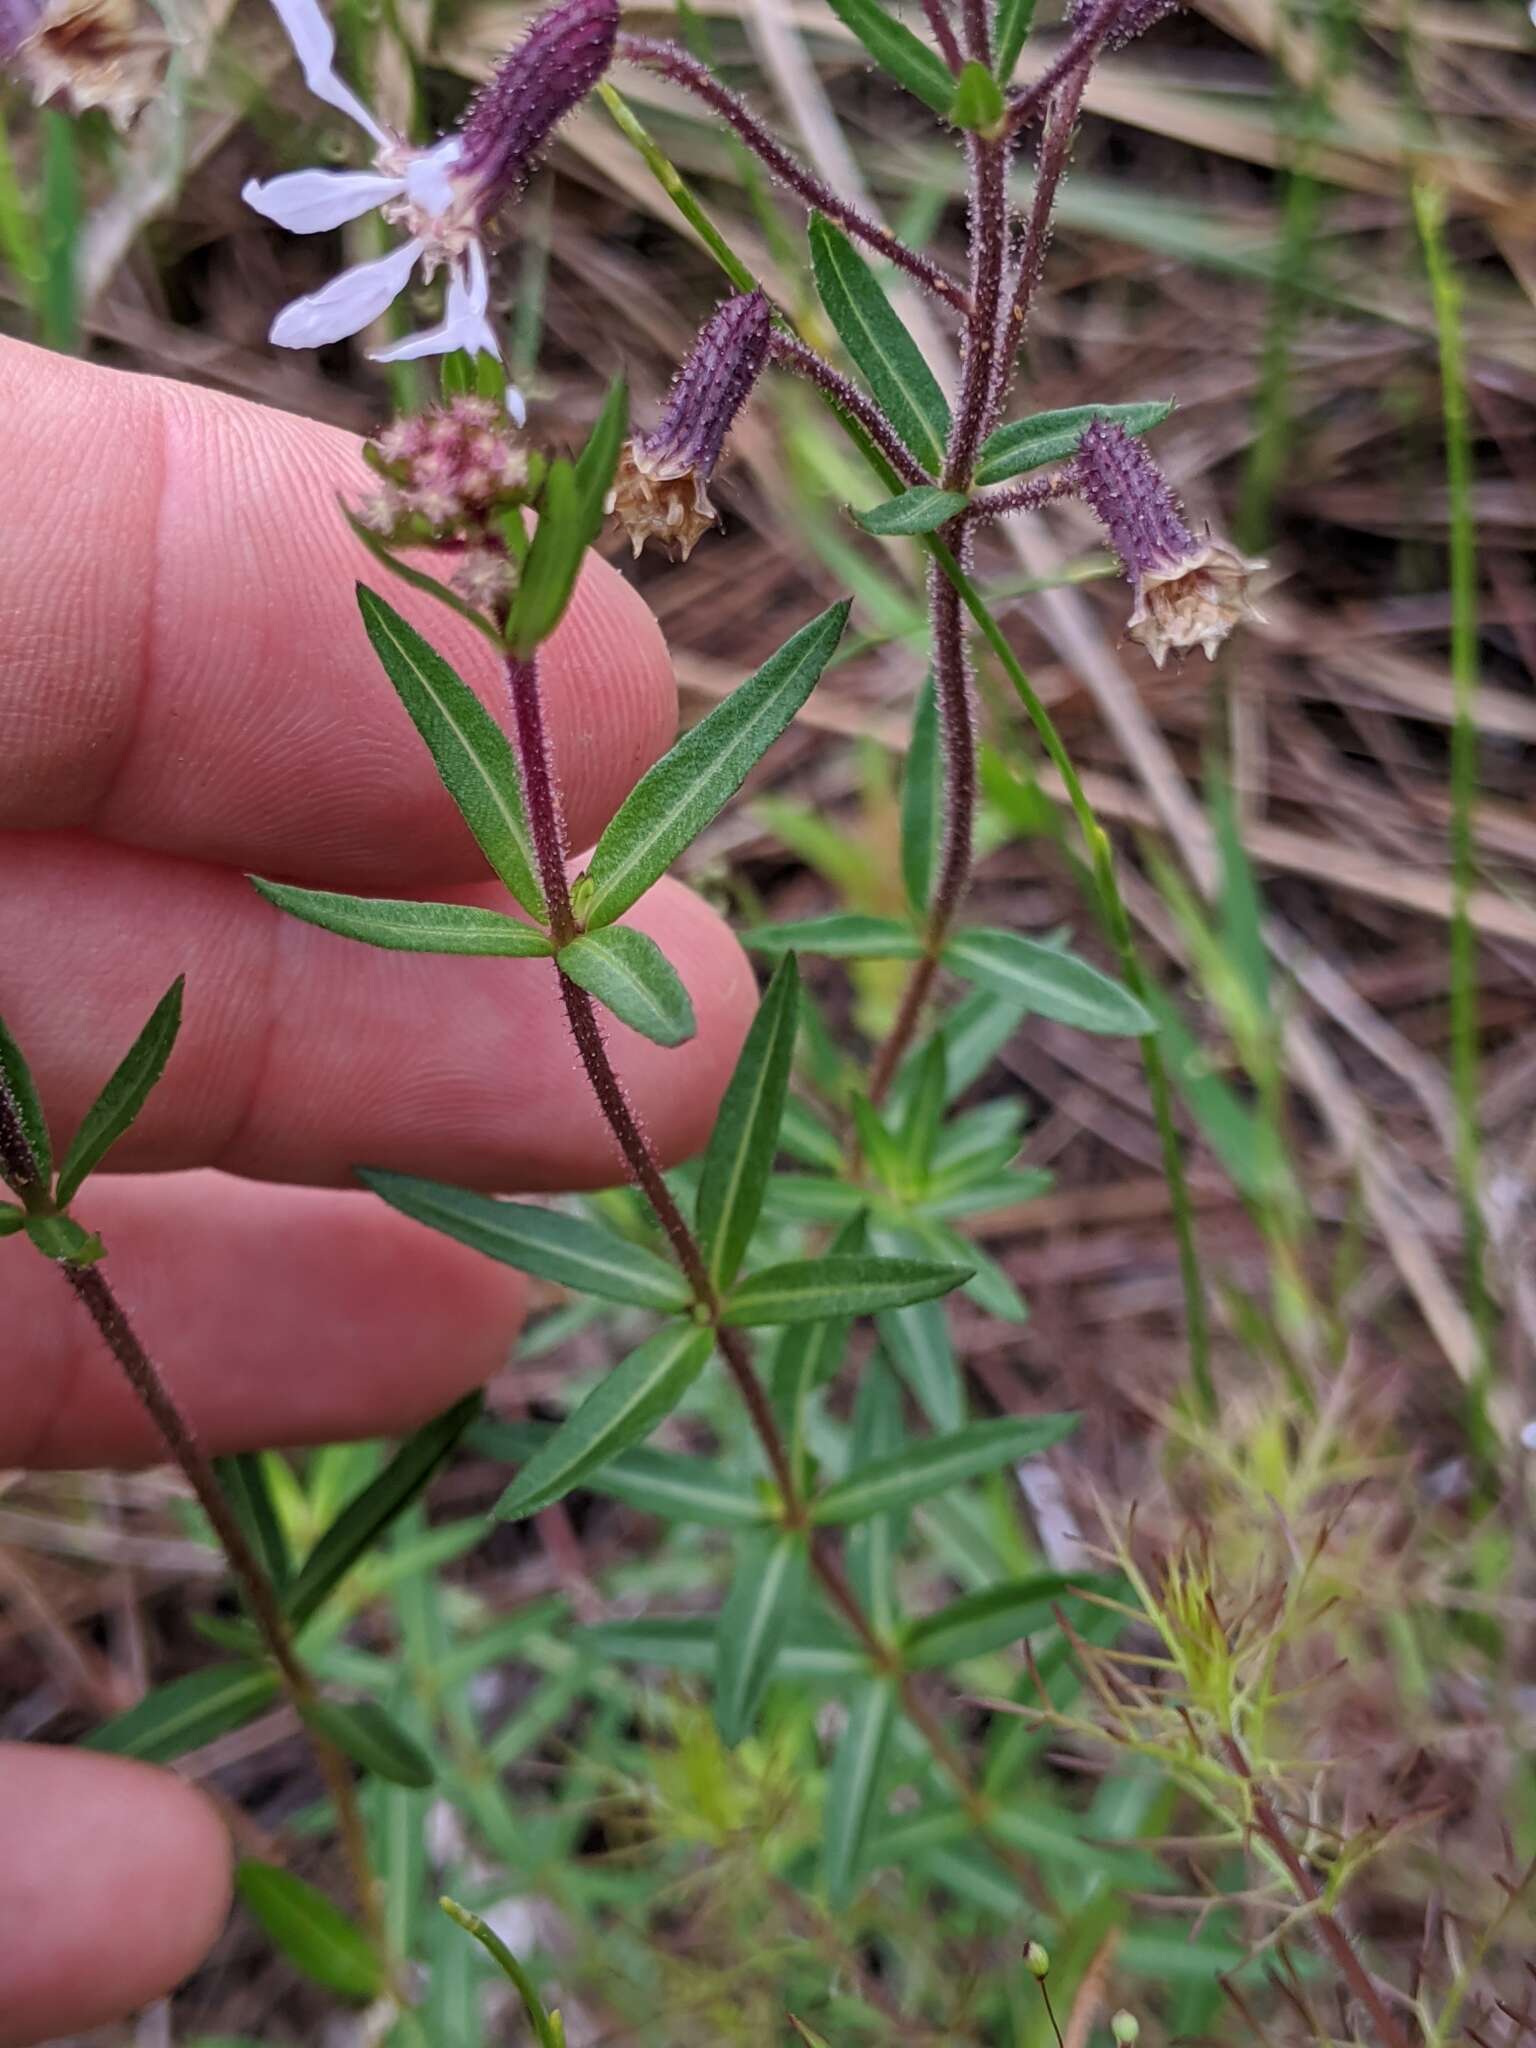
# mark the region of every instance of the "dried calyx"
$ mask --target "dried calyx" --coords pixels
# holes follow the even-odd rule
[[[1247,595],[1253,575],[1267,565],[1244,558],[1235,549],[1210,537],[1197,538],[1186,525],[1174,493],[1143,442],[1112,421],[1097,420],[1084,433],[1071,468],[1077,489],[1099,518],[1133,588],[1135,603],[1126,629],[1129,637],[1144,645],[1160,669],[1169,654],[1200,647],[1210,659],[1239,622],[1262,618]]]
[[[155,15],[142,0],[0,0],[0,66],[28,86],[37,105],[56,101],[74,115],[101,107],[119,130],[125,130],[159,91],[172,45]]]
[[[392,547],[432,546],[454,551],[452,586],[471,603],[490,610],[511,592],[517,575],[507,548],[503,521],[520,515],[530,491],[527,447],[502,410],[485,398],[461,394],[436,409],[395,419],[364,451],[380,481],[355,510],[357,522]]]
[[[731,426],[752,391],[767,360],[771,320],[769,302],[760,290],[726,300],[701,330],[672,387],[660,420],[651,432],[630,442],[622,453],[610,506],[630,537],[636,556],[649,538],[686,560],[698,538],[718,521],[707,488]]]

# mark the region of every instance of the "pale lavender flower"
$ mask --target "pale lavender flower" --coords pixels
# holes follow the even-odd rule
[[[1221,643],[1242,620],[1260,618],[1247,593],[1252,578],[1266,564],[1246,559],[1225,543],[1195,536],[1185,523],[1176,497],[1144,443],[1113,421],[1095,420],[1083,435],[1071,469],[1077,489],[1099,518],[1133,588],[1135,603],[1125,631],[1146,648],[1159,669],[1170,651],[1182,653],[1198,645],[1212,661]]]
[[[760,290],[726,300],[701,330],[674,382],[658,426],[630,442],[622,453],[610,506],[630,536],[637,557],[649,537],[686,559],[698,537],[718,521],[707,487],[733,422],[752,391],[767,359],[771,325],[770,305]]]
[[[409,237],[389,254],[355,266],[279,312],[269,336],[278,346],[311,348],[342,339],[366,329],[405,290],[418,266],[428,280],[441,268],[447,273],[444,319],[438,327],[372,353],[376,361],[396,361],[463,350],[501,356],[491,322],[486,237],[499,208],[519,189],[555,125],[601,76],[611,54],[617,26],[617,0],[562,0],[539,17],[476,102],[463,127],[427,148],[414,147],[387,130],[335,71],[335,34],[318,0],[273,0],[311,92],[361,126],[374,145],[373,167],[366,171],[304,170],[246,184],[243,196],[260,213],[296,233],[320,233],[375,210]],[[509,392],[509,405],[520,412],[521,400]]]

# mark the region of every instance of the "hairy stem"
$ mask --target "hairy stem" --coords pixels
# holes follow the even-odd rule
[[[770,339],[770,359],[817,386],[837,408],[866,435],[893,470],[909,485],[920,486],[934,481],[901,442],[879,408],[851,382],[808,345],[781,329],[775,329]]]
[[[1025,224],[1014,285],[999,341],[1000,359],[1012,366],[1023,341],[1029,315],[1042,275],[1049,246],[1052,217],[1059,188],[1069,162],[1073,134],[1091,67],[1091,56],[1080,59],[1050,98],[1038,148],[1034,191]],[[1006,394],[1005,379],[998,399]]]
[[[959,591],[934,568],[929,577],[930,632],[937,704],[944,744],[945,802],[939,869],[927,919],[923,956],[913,965],[892,1028],[877,1053],[870,1077],[869,1097],[877,1105],[883,1100],[919,1027],[945,943],[967,889],[971,873],[977,786],[975,720]],[[995,372],[1009,231],[1006,191],[1007,145],[973,135],[968,140],[970,191],[971,310],[965,324],[962,380],[946,451],[943,481],[948,489],[966,490],[1003,381]],[[965,21],[973,55],[985,56],[989,36],[981,0],[966,0]],[[945,530],[950,541],[964,552],[968,542],[964,516]]]
[[[718,80],[707,66],[676,44],[657,39],[621,33],[616,46],[617,57],[653,71],[693,93],[723,118],[773,175],[811,205],[920,282],[956,310],[965,314],[969,303],[964,288],[937,263],[909,247],[888,230],[852,206],[795,159],[740,97]]]
[[[697,1307],[706,1315],[780,1493],[780,1511],[785,1526],[807,1532],[811,1566],[830,1603],[843,1616],[878,1668],[896,1678],[905,1712],[980,1824],[985,1806],[962,1757],[915,1682],[874,1627],[853,1590],[829,1532],[813,1529],[794,1463],[741,1332],[723,1324],[721,1303],[697,1240],[667,1187],[658,1159],[614,1068],[591,996],[562,972],[560,990],[571,1034],[596,1099],[636,1186],[650,1205],[693,1292]],[[506,671],[531,831],[542,884],[554,918],[562,913],[576,929],[564,868],[565,832],[561,805],[544,735],[537,660],[507,657]],[[1018,1867],[1009,1845],[998,1843],[998,1853]]]
[[[964,60],[943,0],[923,0],[923,11],[930,30],[945,62],[951,71],[957,74],[963,69]]]
[[[148,1414],[170,1456],[185,1477],[222,1550],[252,1620],[280,1676],[290,1700],[301,1716],[318,1698],[313,1679],[297,1653],[278,1594],[223,1491],[209,1457],[98,1265],[61,1262],[58,1268]],[[386,1955],[384,1929],[363,1824],[350,1769],[335,1747],[306,1724],[306,1733],[336,1811],[338,1827],[357,1902],[379,1955]],[[22,1189],[45,1190],[45,1183],[4,1076],[0,1074],[0,1157],[10,1178]]]
[[[1014,136],[1030,121],[1064,79],[1094,57],[1100,45],[1111,31],[1124,6],[1124,0],[1099,0],[1099,4],[1088,12],[1057,55],[1038,78],[1009,95],[1007,105],[1007,133]]]
[[[1076,496],[1077,480],[1069,467],[1043,475],[983,493],[973,498],[963,517],[969,525],[988,523],[1017,513],[1037,510],[1049,503]]]

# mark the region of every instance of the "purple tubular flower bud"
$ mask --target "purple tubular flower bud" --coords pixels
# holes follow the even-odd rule
[[[454,175],[479,187],[476,209],[478,220],[486,222],[521,189],[558,122],[575,107],[602,76],[611,60],[619,21],[618,0],[561,0],[536,18],[524,40],[511,51],[473,103],[460,129],[462,147]]]
[[[1244,619],[1261,617],[1247,595],[1252,575],[1265,564],[1247,560],[1223,542],[1197,538],[1185,524],[1178,501],[1144,443],[1113,421],[1096,420],[1084,433],[1071,469],[1079,492],[1099,518],[1134,590],[1135,604],[1126,629],[1129,636],[1145,646],[1159,669],[1169,654],[1200,646],[1210,660],[1234,627]]]
[[[712,474],[729,430],[756,383],[767,359],[771,324],[769,303],[760,290],[726,300],[701,330],[690,353],[676,376],[659,424],[639,442],[639,451],[655,467],[693,471],[705,480]]]
[[[648,537],[686,559],[698,537],[717,521],[707,488],[727,435],[768,360],[771,322],[769,303],[760,290],[726,300],[701,330],[674,383],[657,427],[628,444],[621,457],[611,507],[628,533],[637,556]]]
[[[1095,420],[1082,435],[1075,461],[1081,492],[1099,519],[1133,583],[1149,570],[1161,570],[1195,550],[1196,542],[1182,518],[1178,501],[1143,441],[1131,436],[1117,421]]]

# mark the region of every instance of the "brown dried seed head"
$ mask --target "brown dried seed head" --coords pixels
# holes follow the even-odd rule
[[[1227,545],[1209,539],[1186,558],[1164,569],[1146,569],[1135,582],[1135,605],[1127,625],[1127,635],[1145,647],[1160,670],[1170,652],[1182,653],[1199,646],[1210,661],[1230,633],[1244,620],[1263,620],[1248,594],[1253,575],[1267,564],[1246,558]]]
[[[700,536],[718,523],[718,513],[709,499],[704,479],[692,467],[660,464],[633,441],[622,452],[608,506],[627,532],[637,558],[648,538],[658,541],[674,560],[686,560]]]
[[[28,85],[37,104],[58,101],[73,115],[101,107],[120,131],[127,129],[160,89],[172,45],[155,15],[138,0],[0,0],[0,62]]]

